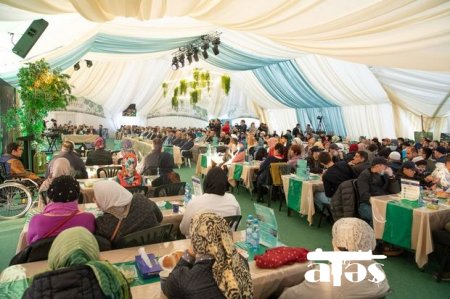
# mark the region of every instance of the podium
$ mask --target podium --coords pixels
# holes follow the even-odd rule
[[[33,167],[33,159],[31,143],[34,139],[34,135],[32,135],[28,136],[18,137],[17,140],[23,141],[23,145],[24,149],[23,153],[25,154],[25,158],[22,154],[22,158],[25,169],[32,171]]]

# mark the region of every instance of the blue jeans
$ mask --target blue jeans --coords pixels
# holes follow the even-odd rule
[[[358,211],[360,215],[361,218],[369,223],[369,225],[373,227],[372,210],[371,204],[367,203],[360,203]]]
[[[317,206],[321,212],[323,209],[323,205],[326,204],[330,204],[331,202],[331,198],[327,197],[325,194],[325,192],[316,192],[314,195],[314,201]]]

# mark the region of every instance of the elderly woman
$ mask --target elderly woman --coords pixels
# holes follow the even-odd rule
[[[161,286],[163,293],[169,298],[190,298],[194,299],[213,298],[253,298],[253,286],[248,264],[237,252],[234,246],[228,225],[224,219],[218,215],[213,213],[205,213],[196,215],[192,220],[190,228],[191,242],[191,248],[187,250],[167,279]]]
[[[69,161],[65,158],[58,158],[52,163],[52,167],[49,170],[49,175],[47,179],[42,183],[39,189],[39,193],[46,192],[49,188],[50,185],[56,177],[65,176],[71,175],[72,171],[72,169]],[[41,201],[40,201],[39,202],[40,207],[42,203]]]
[[[62,176],[54,178],[47,191],[47,196],[51,201],[44,209],[42,214],[34,215],[31,219],[27,236],[28,245],[42,239],[52,237],[57,235],[64,230],[76,226],[82,226],[92,232],[95,230],[95,218],[93,214],[85,212],[81,212],[78,208],[78,199],[80,192],[80,187],[78,182],[72,176]]]
[[[203,185],[204,194],[200,196],[194,196],[187,206],[180,226],[181,233],[187,236],[189,235],[189,228],[191,220],[197,213],[205,211],[214,212],[221,216],[241,215],[241,211],[240,206],[234,195],[226,192],[228,188],[228,183],[227,174],[220,167],[215,167],[208,172]]]
[[[97,205],[105,213],[96,219],[96,234],[100,235],[112,241],[128,234],[138,231],[156,226],[162,221],[163,216],[157,205],[152,201],[141,194],[132,194],[116,182],[109,180],[96,182],[94,185],[94,192]]]
[[[88,153],[85,165],[87,166],[96,165],[109,165],[113,164],[112,156],[111,152],[105,150],[105,142],[103,138],[102,137],[98,137],[94,142],[95,150]]]
[[[386,279],[376,283],[371,281],[372,276],[369,272],[365,279],[359,282],[350,282],[343,275],[341,281],[342,286],[333,286],[333,277],[330,277],[330,282],[313,282],[305,281],[298,285],[285,290],[279,299],[321,298],[383,298],[389,291],[389,285]],[[342,218],[334,223],[332,230],[332,243],[335,251],[363,251],[365,252],[374,250],[376,246],[376,241],[373,229],[363,220],[356,218]],[[353,273],[358,272],[355,265],[348,261],[347,265],[342,265],[342,272]],[[366,260],[362,261],[354,261],[366,267],[376,262],[372,260]],[[378,271],[384,274],[383,269],[377,264]]]
[[[130,288],[126,280],[120,272],[107,261],[100,261],[98,244],[95,238],[89,231],[82,227],[75,227],[66,230],[59,235],[54,241],[51,247],[48,258],[48,265],[51,271],[42,273],[33,277],[32,283],[25,293],[23,298],[107,298],[131,298]]]
[[[117,175],[116,180],[121,186],[126,187],[140,186],[145,185],[141,175],[136,171],[136,167],[138,162],[136,155],[132,153],[126,153],[122,160],[122,169]]]

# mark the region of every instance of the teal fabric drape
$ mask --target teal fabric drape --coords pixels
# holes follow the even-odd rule
[[[315,90],[313,86],[308,82],[295,61],[291,61],[289,60],[256,69],[252,71],[261,84],[272,96],[283,104],[289,107],[294,108],[330,107],[335,105],[326,99]]]
[[[215,56],[210,48],[208,51],[209,58],[205,61],[215,66],[225,69],[238,71],[251,70],[283,61],[282,59],[269,58],[257,56],[250,53],[241,51],[225,43],[221,43],[219,47],[220,54]]]
[[[336,134],[345,137],[347,134],[343,118],[341,107],[324,107],[320,108],[302,108],[296,109],[297,118],[302,128],[306,128],[306,124],[310,124],[314,130],[324,130],[330,134]],[[318,116],[322,116],[323,128],[318,128],[319,121],[317,118]]]

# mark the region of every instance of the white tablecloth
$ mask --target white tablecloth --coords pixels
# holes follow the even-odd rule
[[[62,134],[62,136],[61,137],[63,142],[66,141],[71,141],[75,143],[94,143],[95,141],[99,136],[100,135],[77,135],[73,134],[67,135]]]

